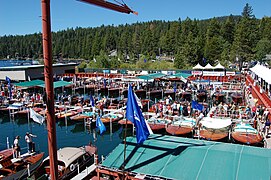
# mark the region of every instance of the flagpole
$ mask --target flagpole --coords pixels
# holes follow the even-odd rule
[[[126,162],[125,164],[126,156],[126,143],[127,129],[127,121],[129,120],[126,119],[125,127],[124,136],[124,159],[122,167],[123,174],[123,178],[121,179],[125,179],[125,168]]]

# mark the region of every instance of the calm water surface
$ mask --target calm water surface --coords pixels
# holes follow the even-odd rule
[[[89,129],[84,127],[84,123],[74,123],[68,120],[69,121],[66,127],[65,122],[64,120],[56,123],[57,143],[57,149],[69,146],[76,147],[82,146],[87,144],[91,141],[95,145],[98,147],[98,152],[100,156],[102,155],[107,156],[122,140],[123,130],[122,126],[115,123],[113,125],[112,132],[110,135],[110,126],[106,124],[107,131],[102,136],[93,129]],[[36,149],[45,152],[45,156],[49,155],[48,154],[48,150],[47,133],[46,125],[40,125],[31,121],[31,118],[29,124],[27,118],[15,117],[14,121],[10,119],[8,115],[4,115],[0,114],[0,130],[1,134],[0,139],[0,150],[6,148],[7,144],[7,138],[8,136],[10,145],[12,145],[14,138],[18,135],[21,137],[20,142],[21,147],[26,147],[26,143],[24,137],[26,132],[31,132],[38,136],[32,140],[36,143]],[[96,135],[97,140],[94,139]]]

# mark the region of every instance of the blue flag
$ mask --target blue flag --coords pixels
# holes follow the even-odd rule
[[[175,94],[177,90],[177,86],[175,81],[174,86],[174,92]]]
[[[11,98],[12,97],[11,84],[11,79],[10,78],[6,76],[6,80],[8,83],[9,97]]]
[[[198,104],[198,102],[193,100],[192,101],[192,108],[196,110],[203,111],[204,107],[202,104]]]
[[[90,95],[90,103],[93,108],[95,106],[95,102],[93,97],[94,96]]]
[[[100,132],[101,136],[106,130],[106,128],[102,121],[101,120],[99,115],[96,120],[96,128],[98,128]]]
[[[149,130],[146,122],[139,107],[131,85],[129,85],[128,93],[128,97],[126,111],[126,118],[131,121],[134,125],[136,129],[136,134],[137,142],[138,144],[142,144],[148,137],[150,135],[150,131]]]
[[[106,79],[104,79],[104,88],[106,88]]]
[[[207,60],[205,60],[207,59],[203,57],[202,60],[203,65],[205,65]]]

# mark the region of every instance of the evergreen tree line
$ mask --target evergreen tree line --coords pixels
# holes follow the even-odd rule
[[[78,27],[52,33],[53,47],[53,52],[54,56],[60,56],[64,58],[85,59],[91,60],[89,64],[82,63],[81,67],[89,66],[95,68],[132,68],[148,68],[159,69],[176,68],[183,69],[190,68],[198,63],[205,65],[208,63],[215,65],[218,61],[225,65],[235,61],[246,62],[253,60],[261,60],[267,54],[271,53],[271,17],[264,17],[260,19],[255,18],[252,8],[248,3],[244,8],[241,16],[231,16],[201,20],[186,18],[185,20],[169,21],[160,21],[140,22],[129,25],[128,24],[116,26],[111,25],[92,28],[84,28]],[[20,36],[4,36],[0,37],[0,58],[5,58],[9,55],[13,57],[17,56],[37,59],[42,55],[42,37],[40,32],[35,34]],[[155,63],[151,62],[159,55],[164,55],[174,57],[174,63],[171,63],[159,61]],[[108,56],[112,50],[117,50],[117,56],[111,57]],[[129,62],[126,61],[129,56]],[[202,61],[206,58],[206,62]]]

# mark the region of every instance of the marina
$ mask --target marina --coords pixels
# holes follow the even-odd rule
[[[112,175],[111,169],[103,170],[103,162],[112,156],[110,153],[120,146],[123,142],[126,131],[132,138],[136,133],[134,125],[129,120],[127,123],[132,125],[126,127],[125,110],[126,110],[128,94],[128,84],[132,82],[134,84],[135,92],[140,98],[137,97],[145,119],[154,133],[169,140],[178,136],[185,137],[192,140],[195,139],[203,143],[206,141],[218,141],[230,147],[234,142],[238,146],[253,146],[260,149],[270,147],[269,140],[270,139],[269,132],[265,130],[261,119],[256,119],[250,114],[246,113],[245,104],[249,99],[245,99],[251,94],[250,90],[245,92],[249,94],[240,94],[240,100],[235,99],[236,95],[231,93],[238,89],[242,89],[246,88],[244,83],[237,84],[228,81],[220,84],[216,84],[211,82],[207,84],[198,84],[192,80],[194,76],[192,75],[186,77],[187,81],[183,82],[175,78],[172,83],[165,73],[164,75],[158,72],[159,78],[151,74],[154,78],[149,78],[148,81],[136,82],[136,79],[141,79],[140,76],[131,77],[125,81],[122,74],[122,81],[117,81],[113,78],[119,78],[120,75],[108,77],[107,75],[101,74],[94,79],[90,79],[90,75],[86,74],[86,76],[74,74],[70,76],[64,73],[63,77],[70,77],[71,81],[64,82],[62,86],[56,86],[56,90],[61,89],[60,93],[66,91],[73,94],[73,100],[69,94],[59,94],[56,98],[55,112],[57,139],[58,148],[75,147],[83,146],[87,143],[92,143],[98,150],[96,163],[93,156],[93,163],[78,169],[79,174],[76,177],[96,175],[105,177]],[[45,156],[48,156],[47,145],[47,133],[45,112],[42,95],[33,98],[25,93],[34,88],[34,93],[38,91],[41,95],[44,82],[34,80],[24,83],[14,83],[14,87],[27,96],[17,99],[10,99],[12,103],[5,107],[6,100],[2,101],[1,114],[1,129],[3,129],[1,139],[1,149],[5,149],[6,145],[10,145],[15,136],[19,136],[24,137],[24,132],[30,132],[38,136],[34,140],[37,151],[45,152]],[[100,117],[105,126],[106,130],[101,136],[97,128],[96,117]],[[29,108],[41,117],[45,117],[45,123],[37,124],[30,113]],[[109,91],[112,88],[120,87],[116,95],[109,98]],[[162,80],[164,84],[159,92],[162,99],[158,99],[157,90]],[[106,87],[109,90],[105,91],[103,97],[98,89]],[[86,83],[92,84],[93,91],[86,88]],[[199,112],[203,113],[204,117],[199,121]],[[112,176],[121,176],[121,165],[118,173]],[[271,103],[264,99],[258,103]],[[129,177],[132,171],[128,167]],[[172,95],[165,92],[172,90]],[[26,146],[23,141],[19,143]],[[247,79],[249,84],[252,79]],[[183,94],[189,91],[189,95]],[[137,174],[145,174],[139,171]],[[257,95],[262,95],[255,92],[253,93]],[[150,86],[153,84],[157,84],[157,86]],[[56,81],[54,84],[61,84]],[[144,96],[140,93],[144,91]],[[204,87],[204,91],[200,89]],[[90,92],[94,92],[92,96]],[[215,95],[218,93],[222,95]]]
[[[45,0],[41,1],[40,19],[42,26],[41,33],[25,34],[25,28],[35,29],[36,25],[31,18],[31,26],[23,13],[16,17],[16,28],[11,24],[14,14],[5,12],[10,4],[3,0],[3,13],[10,19],[3,24],[13,26],[14,32],[0,29],[0,72],[0,180],[114,180],[145,180],[236,179],[271,179],[271,79],[271,54],[270,38],[271,18],[265,14],[259,18],[255,16],[251,5],[246,3],[240,16],[232,14],[208,19],[190,19],[187,13],[200,13],[200,17],[211,17],[210,13],[218,13],[211,7],[228,12],[228,6],[235,10],[239,2],[214,4],[209,2],[195,2],[189,5],[195,7],[195,3],[202,9],[211,9],[204,13],[186,8],[190,2],[144,2],[143,14],[139,19],[138,12],[128,6],[125,1],[79,0],[79,4],[89,4],[122,13],[137,15],[132,21],[105,12],[101,15],[109,20],[110,24],[97,27],[82,22],[101,24],[98,11],[87,12],[79,5]],[[13,9],[24,9],[28,2],[16,2]],[[54,26],[51,25],[51,4],[54,4],[53,13]],[[268,6],[255,1],[255,8]],[[157,20],[151,20],[158,11],[157,17],[168,16]],[[37,8],[33,4],[27,4],[32,10]],[[172,14],[179,19],[170,20]],[[131,7],[139,7],[133,2]],[[64,11],[59,11],[59,4]],[[20,25],[20,19],[25,23]],[[63,30],[63,25],[69,28]]]

